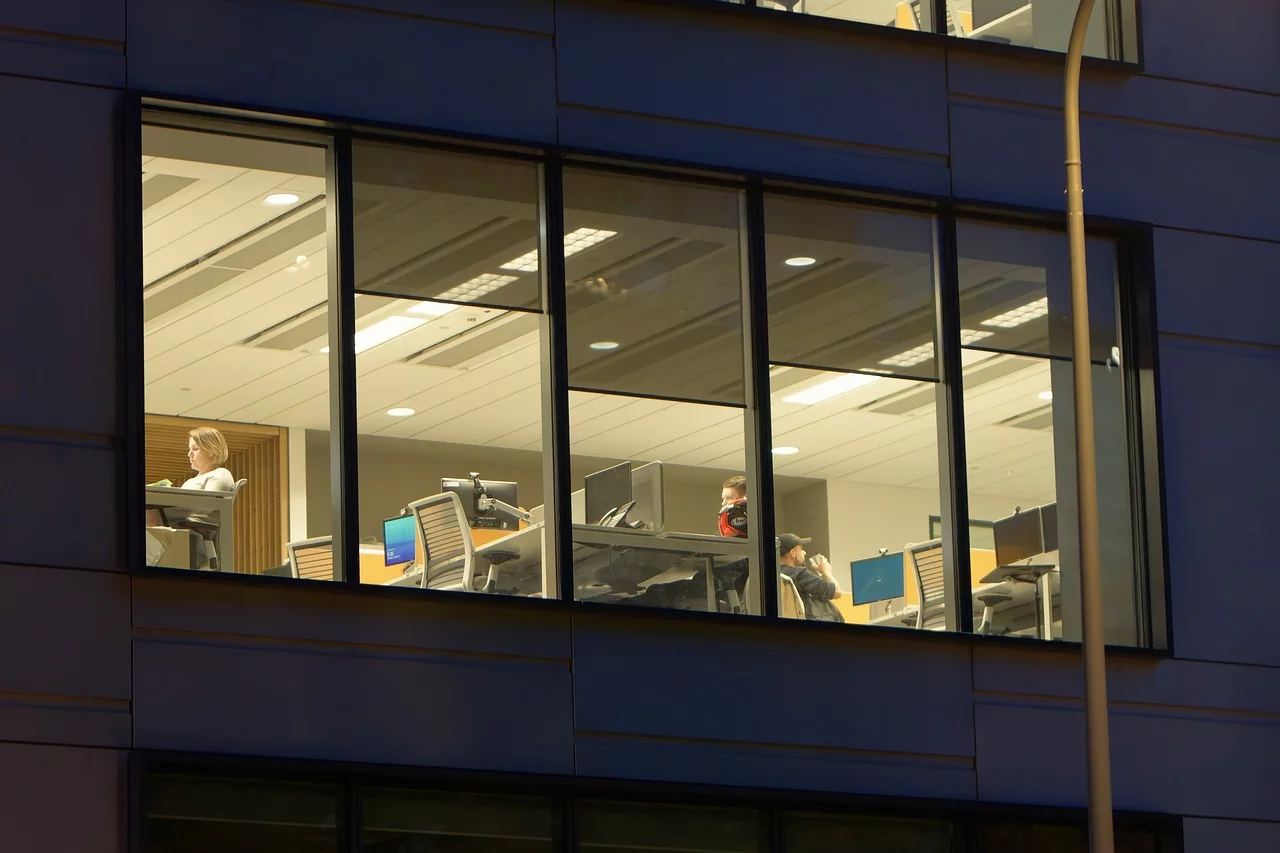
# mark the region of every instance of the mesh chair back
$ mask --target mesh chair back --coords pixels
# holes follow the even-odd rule
[[[416,517],[425,548],[423,559],[425,584],[432,586],[452,586],[458,582],[457,572],[449,571],[445,583],[437,583],[435,579],[428,581],[433,570],[438,570],[453,560],[461,571],[461,585],[464,590],[473,591],[473,543],[470,528],[460,500],[455,493],[446,492],[411,503],[408,508]]]
[[[936,630],[945,628],[945,570],[941,538],[907,546],[906,551],[912,567],[918,595],[919,605],[915,628]]]
[[[288,552],[291,575],[296,578],[332,581],[334,577],[333,550],[332,536],[311,539],[288,543],[286,547]]]

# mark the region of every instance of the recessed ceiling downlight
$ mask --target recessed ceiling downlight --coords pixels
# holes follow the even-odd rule
[[[276,206],[286,206],[294,204],[300,200],[297,194],[286,192],[268,194],[264,200],[267,205]]]
[[[386,414],[393,417],[407,417],[416,413],[415,409],[407,407],[394,407],[387,410]]]
[[[782,446],[780,447],[776,447],[772,449],[772,453],[776,455],[784,456],[795,455],[800,451],[797,447],[789,446]]]
[[[796,257],[789,258],[784,261],[786,265],[794,267],[804,267],[812,265],[817,262],[814,257],[800,256]]]
[[[615,341],[596,341],[588,345],[590,349],[598,351],[609,351],[616,350],[621,345]]]

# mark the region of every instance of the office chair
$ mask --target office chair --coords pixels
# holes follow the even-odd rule
[[[294,578],[332,581],[334,577],[333,548],[332,536],[324,536],[287,543],[286,547],[291,575]]]
[[[807,616],[803,601],[792,578],[778,571],[779,586],[778,617],[805,620]],[[751,587],[752,581],[750,577],[744,583],[742,598],[747,601],[751,601]]]
[[[1001,604],[1005,604],[1013,600],[1013,595],[1002,590],[994,589],[979,594],[977,598],[983,605],[983,612],[981,622],[975,629],[976,634],[993,634],[994,607]]]
[[[178,526],[191,530],[199,534],[204,542],[205,551],[211,570],[221,570],[222,561],[219,555],[222,542],[222,530],[229,530],[228,540],[234,543],[234,512],[235,502],[241,490],[247,483],[247,479],[239,479],[226,499],[228,505],[219,512],[219,522],[213,522],[201,517],[192,517],[182,520]],[[234,552],[230,556],[230,568],[234,569]]]
[[[446,588],[460,586],[464,591],[496,592],[500,565],[519,558],[517,552],[498,549],[487,549],[479,555],[489,565],[482,588],[477,589],[475,567],[477,555],[468,522],[460,500],[454,492],[446,492],[410,503],[408,509],[417,519],[425,547],[423,579],[423,587]]]
[[[945,572],[941,539],[935,539],[922,543],[909,545],[904,549],[913,571],[918,595],[918,608],[915,614],[902,620],[903,624],[921,630],[941,630],[945,628]]]

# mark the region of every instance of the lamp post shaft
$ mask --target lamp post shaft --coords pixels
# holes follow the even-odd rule
[[[1069,40],[1064,79],[1064,94],[1068,227],[1071,287],[1076,468],[1079,530],[1089,809],[1090,853],[1113,853],[1114,847],[1104,634],[1103,630],[1096,458],[1083,198],[1079,106],[1079,89],[1083,48],[1094,0],[1080,0]]]

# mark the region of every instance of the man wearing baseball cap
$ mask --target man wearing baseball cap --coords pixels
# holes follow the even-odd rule
[[[833,575],[829,561],[820,554],[808,560],[805,547],[812,542],[812,538],[804,538],[786,532],[778,537],[779,571],[792,579],[804,603],[807,620],[845,622],[843,616],[832,602],[844,595]]]

